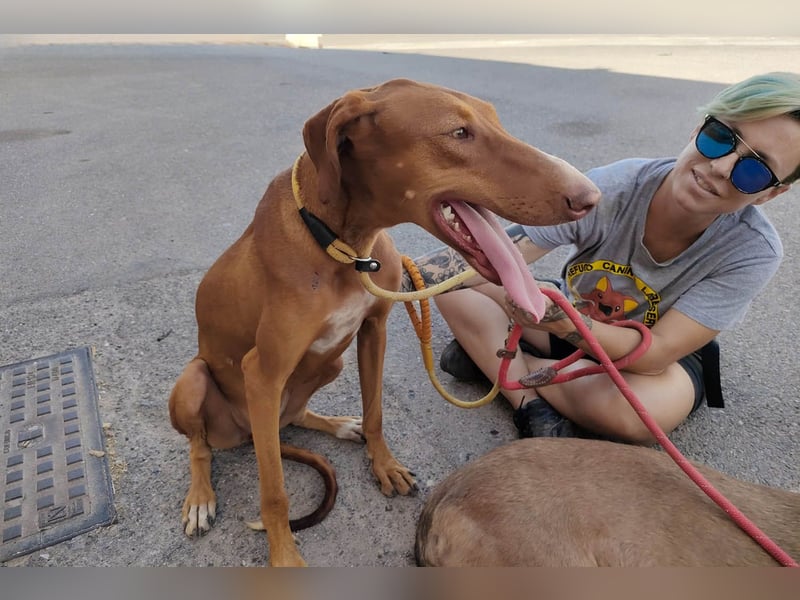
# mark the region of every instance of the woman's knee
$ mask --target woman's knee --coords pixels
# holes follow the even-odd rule
[[[623,398],[621,402],[617,401],[605,403],[605,406],[594,406],[590,411],[580,410],[573,416],[573,420],[583,427],[595,433],[623,442],[634,444],[649,444],[653,442],[654,438],[638,415]]]
[[[451,327],[455,324],[467,323],[481,321],[485,319],[487,312],[491,313],[495,311],[499,314],[504,315],[501,307],[478,287],[456,290],[434,297],[434,301],[439,311]]]
[[[614,438],[627,443],[639,445],[650,445],[656,442],[655,437],[647,427],[637,413],[631,409],[632,415],[626,415],[626,418],[622,418],[617,421],[606,434]],[[665,434],[671,432],[671,427],[669,431],[664,430]]]
[[[611,386],[572,403],[574,410],[573,418],[578,424],[599,434],[632,444],[649,445],[656,441],[655,437],[628,399],[616,386]],[[655,387],[647,391],[634,392],[651,418],[664,433],[668,434],[686,418],[691,410],[692,400],[688,394],[681,394],[679,389],[657,386],[654,380],[650,385]]]
[[[692,400],[677,394],[670,398],[661,398],[656,401],[643,400],[642,402],[652,424],[665,434],[669,434],[686,419],[691,410]],[[620,393],[620,407],[612,425],[612,433],[628,443],[648,445],[656,442],[656,437],[639,414],[625,397]]]

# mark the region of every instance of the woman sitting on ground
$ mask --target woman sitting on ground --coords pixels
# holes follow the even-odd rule
[[[781,241],[759,206],[787,191],[800,174],[800,75],[789,73],[771,73],[756,76],[722,90],[705,108],[688,144],[676,158],[629,158],[587,172],[604,195],[598,207],[582,220],[554,226],[512,226],[507,230],[529,264],[559,246],[574,245],[574,251],[563,268],[563,292],[582,313],[584,321],[613,361],[625,356],[640,344],[641,334],[635,329],[612,326],[613,321],[632,318],[649,326],[653,340],[648,350],[621,374],[664,432],[670,432],[702,404],[715,373],[704,372],[703,359],[718,333],[741,322],[751,302],[776,273],[783,255]],[[508,303],[503,289],[476,276],[469,284],[436,297],[436,304],[455,336],[441,357],[441,369],[460,379],[496,378],[500,361],[496,353],[507,337],[510,317],[524,326],[522,349],[511,362],[508,377],[511,381],[580,349],[592,353],[575,326],[549,298],[546,316],[537,324]],[[514,409],[513,420],[521,436],[599,436],[636,443],[653,443],[652,435],[608,376],[600,374],[527,390],[502,392]],[[416,260],[426,283],[434,284],[465,268],[463,259],[447,247]],[[588,366],[591,355],[568,369]]]

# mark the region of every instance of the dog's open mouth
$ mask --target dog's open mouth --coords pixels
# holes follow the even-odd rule
[[[476,271],[490,282],[504,286],[505,290],[514,302],[532,314],[538,322],[544,314],[545,300],[521,254],[491,212],[483,207],[452,199],[448,199],[440,203],[434,213],[441,230],[450,241],[451,245],[459,251]]]

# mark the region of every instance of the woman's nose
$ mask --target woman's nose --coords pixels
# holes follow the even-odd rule
[[[724,179],[730,179],[731,172],[739,158],[739,155],[735,152],[731,152],[730,154],[714,159],[710,159],[711,172]]]

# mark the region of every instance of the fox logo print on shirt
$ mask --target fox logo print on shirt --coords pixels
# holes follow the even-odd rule
[[[625,319],[627,313],[633,310],[638,306],[638,302],[633,298],[614,290],[608,277],[603,275],[598,281],[594,289],[587,294],[581,294],[582,302],[580,302],[578,310],[596,321],[611,322]]]

